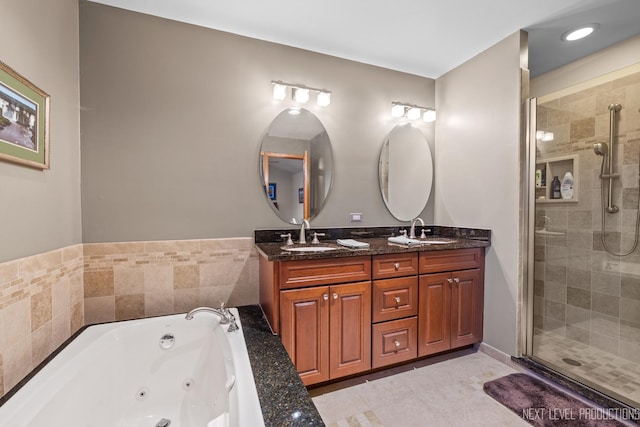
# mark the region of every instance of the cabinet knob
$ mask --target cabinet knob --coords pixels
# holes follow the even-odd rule
[[[448,278],[447,281],[450,285],[453,281],[451,278]]]
[[[333,299],[336,300],[338,299],[338,294],[334,292],[333,295]]]
[[[394,262],[394,267],[396,271],[398,271],[400,267],[400,265],[397,261],[395,264]]]
[[[459,278],[455,278],[452,280],[456,283],[460,283],[460,279]]]
[[[323,298],[326,302],[329,298],[329,295],[327,294],[323,294]]]
[[[399,304],[400,304],[401,300],[402,299],[398,296],[396,296],[395,299],[396,305]]]
[[[396,348],[400,347],[401,344],[400,343],[398,340],[394,340],[393,343]]]

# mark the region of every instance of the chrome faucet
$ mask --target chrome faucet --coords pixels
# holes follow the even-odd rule
[[[192,310],[187,313],[185,317],[186,320],[192,320],[195,314],[202,312],[206,312],[210,313],[215,314],[220,317],[220,325],[228,325],[228,332],[232,332],[238,330],[239,328],[236,322],[235,316],[224,305],[222,302],[220,309],[213,308],[207,307],[199,307]]]
[[[409,238],[414,239],[416,238],[415,232],[415,228],[416,222],[418,222],[419,221],[424,228],[425,223],[424,222],[421,218],[417,217],[418,218],[414,218],[411,222],[411,225],[409,234]],[[423,233],[424,235],[424,231],[423,229]],[[421,237],[423,237],[422,234]]]
[[[310,224],[308,220],[307,219],[303,219],[301,225],[300,231],[299,242],[301,244],[306,244],[306,240],[305,227],[306,225],[306,229],[310,229]]]

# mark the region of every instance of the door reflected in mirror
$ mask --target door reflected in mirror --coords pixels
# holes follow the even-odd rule
[[[411,124],[397,126],[390,132],[382,146],[379,164],[379,180],[382,197],[390,213],[397,219],[403,221],[409,221],[419,216],[426,206],[431,192],[433,177],[433,166],[431,153],[427,139],[420,130],[410,125]]]
[[[315,115],[306,109],[287,109],[279,114],[272,122],[262,142],[260,156],[260,174],[266,200],[277,215],[287,223],[298,224],[304,219],[310,220],[319,213],[329,193],[332,179],[332,156],[329,137],[323,125]],[[291,114],[292,110],[299,114]]]

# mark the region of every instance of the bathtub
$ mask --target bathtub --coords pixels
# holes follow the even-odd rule
[[[220,325],[218,317],[209,313],[199,313],[191,320],[186,320],[184,314],[90,326],[86,329],[47,364],[0,408],[0,426],[5,427],[168,427],[182,427],[265,426],[242,331],[226,332],[226,326]],[[238,310],[231,309],[238,320]]]

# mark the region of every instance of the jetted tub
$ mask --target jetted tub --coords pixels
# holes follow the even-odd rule
[[[5,427],[156,427],[182,427],[265,426],[242,331],[226,332],[227,325],[220,325],[218,316],[208,313],[199,313],[191,320],[186,320],[184,314],[90,326],[67,346],[0,408],[0,426]],[[239,319],[237,309],[231,309],[232,313]]]

